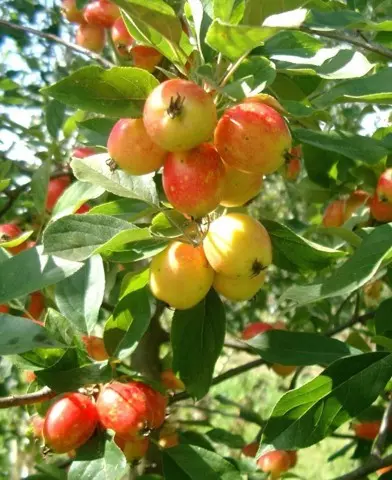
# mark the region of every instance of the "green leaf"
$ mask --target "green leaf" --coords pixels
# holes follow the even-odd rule
[[[98,321],[99,311],[103,300],[105,288],[105,275],[103,263],[101,257],[97,255],[89,258],[78,272],[57,284],[55,292],[55,299],[60,312],[71,321],[74,326],[80,331],[84,333],[91,334],[95,325]]]
[[[225,333],[225,312],[222,302],[214,290],[210,290],[205,299],[191,309],[185,310],[176,310],[174,314],[171,331],[171,340],[173,352],[173,370],[179,373],[181,379],[184,383],[189,394],[196,399],[202,398],[209,390],[212,380],[215,364],[222,350]]]
[[[261,2],[258,0],[248,0],[247,4],[247,8],[245,14],[245,22],[248,24],[261,24],[264,19],[272,15],[287,11],[288,10],[293,10],[303,6],[307,4],[311,0],[281,0],[278,2]]]
[[[274,221],[266,219],[261,219],[262,223],[267,229],[271,239],[273,248],[273,263],[279,268],[295,272],[302,272],[317,271],[329,266],[337,260],[345,256],[344,252],[332,249],[310,241],[300,236],[284,225]]]
[[[89,213],[92,214],[101,214],[114,216],[132,222],[155,213],[158,209],[141,200],[124,198],[126,199],[120,199],[99,205],[92,208]]]
[[[45,121],[48,131],[52,138],[56,139],[61,128],[64,120],[65,111],[65,107],[63,103],[61,103],[56,100],[51,100],[47,102],[45,110]]]
[[[214,429],[207,431],[206,434],[211,441],[225,445],[231,448],[237,449],[242,448],[245,444],[245,442],[241,435],[235,434],[223,429],[219,428],[214,428]]]
[[[326,45],[320,40],[309,34],[303,32],[297,31],[284,30],[277,33],[266,41],[263,48],[268,54],[271,57],[275,55],[286,55],[304,57],[312,58],[315,53]]]
[[[243,25],[231,25],[218,20],[214,20],[207,32],[206,41],[208,45],[233,61],[238,58],[257,47],[263,44],[267,39],[275,34],[277,30],[273,28],[247,26]]]
[[[20,235],[11,239],[4,241],[0,241],[0,248],[10,248],[18,246],[25,242],[33,233],[34,233],[32,229],[31,231],[24,232]]]
[[[68,480],[120,480],[127,474],[129,467],[123,454],[114,442],[106,442],[104,445],[104,452],[102,452],[102,456],[93,460],[77,461],[73,461],[69,470],[68,476]]]
[[[129,223],[111,216],[101,215],[71,215],[61,218],[49,225],[45,231],[43,240],[45,253],[55,254],[63,258],[80,261],[84,260],[95,254],[114,251],[126,243],[148,238],[150,235],[147,228],[143,229],[137,227]]]
[[[0,314],[0,355],[11,355],[26,352],[38,348],[48,348],[50,349],[63,346],[62,343],[56,341],[48,335],[48,333],[43,327],[29,319],[13,316],[6,314]]]
[[[42,289],[50,285],[55,284],[73,274],[82,268],[83,264],[43,254],[42,247],[34,247],[26,250],[17,255],[2,262],[0,270],[0,304]]]
[[[155,184],[153,180],[153,174],[138,176],[132,176],[118,169],[113,172],[105,161],[110,157],[106,154],[99,154],[80,159],[74,158],[71,163],[74,175],[81,181],[90,182],[91,184],[100,186],[106,190],[119,196],[136,199],[143,201],[150,204],[158,204],[158,197]]]
[[[392,67],[387,67],[380,70],[375,74],[355,80],[351,80],[340,83],[314,99],[314,104],[320,107],[328,106],[333,103],[355,102],[385,104],[390,105],[392,98]]]
[[[86,182],[77,181],[72,183],[70,187],[66,189],[57,202],[53,210],[53,215],[56,220],[62,216],[71,214],[78,210],[84,203],[91,199],[100,197],[105,191],[102,187],[90,184]]]
[[[293,332],[278,330],[270,330],[258,335],[247,342],[262,358],[271,363],[279,363],[285,365],[305,366],[318,364],[327,365],[343,357],[361,353],[360,351],[338,340],[321,335],[312,333],[300,332]]]
[[[392,351],[392,339],[385,336],[377,335],[373,337],[371,337],[371,342],[381,346],[383,347],[390,352]]]
[[[100,67],[92,65],[80,69],[52,85],[41,90],[43,94],[50,96],[67,105],[87,111],[115,117],[130,117],[135,118],[140,117],[142,113],[143,101],[158,84],[158,80],[145,70],[131,67],[116,67],[106,70]]]
[[[232,464],[215,453],[197,446],[185,445],[177,445],[179,446],[164,450],[163,453],[164,478],[168,480],[177,480],[181,479],[200,480],[201,476],[206,480],[241,480],[241,474]]]
[[[381,335],[388,331],[392,332],[391,315],[392,302],[392,298],[388,298],[381,303],[377,309],[375,315],[374,321],[375,331],[377,335]]]
[[[299,305],[310,303],[326,298],[342,295],[347,295],[361,287],[369,281],[377,271],[383,260],[391,250],[391,240],[392,224],[386,224],[376,228],[368,235],[363,240],[361,244],[352,256],[338,269],[333,272],[331,276],[321,282],[308,285],[300,285],[291,287],[282,295],[281,300],[292,300]]]
[[[123,291],[120,300],[116,306],[113,314],[105,324],[104,337],[105,347],[110,355],[122,358],[130,355],[137,345],[149,326],[151,313],[150,308],[148,293],[146,286],[149,278],[149,270],[145,270],[135,275],[134,273],[128,274],[124,279],[122,285]]]
[[[332,364],[316,378],[297,389],[284,394],[276,405],[264,430],[261,447],[281,449],[287,450],[305,448],[318,442],[329,435],[341,425],[371,405],[383,390],[392,375],[392,354],[387,354],[383,352],[373,352],[340,359]]]
[[[0,181],[0,192],[4,191],[10,184],[11,183],[11,179],[3,179],[1,180]]]
[[[158,213],[153,219],[151,225],[150,230],[153,235],[166,238],[175,238],[183,235],[183,230],[192,223],[183,215],[175,210],[167,210],[167,211]]]
[[[345,156],[353,160],[358,160],[371,165],[376,163],[386,156],[389,152],[384,143],[373,138],[340,131],[328,132],[330,133],[303,129],[299,128],[294,130],[295,137],[302,143],[312,145],[321,149],[334,152]]]
[[[35,208],[40,215],[45,210],[46,200],[50,175],[50,162],[44,162],[34,173],[32,177],[31,184],[31,192]]]
[[[133,243],[124,244],[123,248],[119,248],[117,251],[111,252],[106,251],[103,255],[106,260],[121,263],[129,263],[147,259],[154,256],[166,248],[168,240],[164,238],[147,238],[147,239],[131,242]]]

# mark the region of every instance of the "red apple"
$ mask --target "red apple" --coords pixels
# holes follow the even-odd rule
[[[3,242],[19,237],[23,232],[17,225],[13,223],[5,224],[0,225],[0,241]],[[15,255],[23,251],[28,247],[26,241],[14,247],[8,247],[7,250],[14,255]]]
[[[79,158],[84,158],[95,154],[96,153],[95,149],[94,149],[90,147],[78,147],[74,149],[72,153],[72,157]]]
[[[392,221],[392,204],[386,202],[382,202],[375,193],[371,200],[370,205],[370,210],[373,218],[380,222],[386,223]]]
[[[380,176],[378,180],[376,192],[380,201],[385,202],[392,203],[392,168],[389,168],[383,172]]]
[[[82,341],[84,342],[87,351],[90,357],[97,361],[101,361],[105,360],[109,358],[109,356],[105,348],[103,339],[96,336],[82,336]]]
[[[89,24],[105,28],[111,28],[115,21],[120,15],[120,11],[117,5],[107,0],[94,0],[85,6],[84,17],[85,21]]]
[[[84,15],[83,11],[78,9],[76,4],[76,0],[62,0],[61,11],[64,17],[70,22],[82,24],[80,23],[84,23]]]
[[[79,26],[77,31],[75,40],[76,44],[93,52],[98,53],[102,52],[105,45],[105,32],[103,28],[99,26],[87,24],[83,24]]]
[[[65,190],[70,185],[71,181],[69,176],[63,176],[51,179],[49,182],[46,200],[46,208],[49,212],[54,208],[59,198]]]

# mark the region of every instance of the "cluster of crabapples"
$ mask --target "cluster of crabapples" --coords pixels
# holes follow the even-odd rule
[[[64,16],[68,21],[78,24],[75,41],[79,45],[93,52],[100,53],[105,48],[107,34],[110,36],[117,53],[122,60],[131,62],[135,67],[142,68],[148,71],[153,71],[162,59],[162,55],[155,49],[149,46],[137,44],[133,38],[129,33],[123,20],[120,15],[120,9],[114,4],[107,0],[94,0],[88,3],[84,9],[80,10],[77,7],[76,0],[63,0],[62,5],[62,11]]]
[[[380,176],[378,180],[376,190],[372,196],[368,192],[361,190],[357,190],[353,192],[346,198],[342,198],[332,201],[327,207],[324,212],[323,219],[323,225],[326,227],[339,227],[346,223],[360,207],[369,207],[372,218],[377,221],[383,223],[392,221],[392,168],[387,168]]]
[[[66,393],[55,398],[46,413],[44,418],[37,416],[32,417],[32,427],[34,435],[43,439],[45,446],[55,453],[67,453],[74,456],[75,451],[89,440],[98,429],[102,430],[109,429],[114,432],[114,441],[124,453],[129,462],[139,459],[145,455],[149,447],[149,435],[152,430],[159,429],[165,422],[167,402],[167,397],[147,384],[137,381],[129,381],[125,383],[118,381],[114,381],[101,387],[100,392],[91,394],[76,392]],[[160,444],[165,448],[175,445],[175,439],[172,432],[165,436],[161,433],[161,439]]]
[[[246,214],[230,212],[210,222],[210,214],[220,205],[224,207],[240,207],[260,193],[264,175],[271,174],[285,165],[287,159],[296,157],[291,152],[291,135],[284,118],[279,112],[256,97],[227,109],[218,121],[214,98],[196,83],[181,79],[170,79],[158,85],[146,99],[142,118],[121,118],[114,126],[108,138],[107,148],[112,161],[115,165],[131,175],[145,175],[162,169],[162,184],[167,199],[175,209],[189,219],[195,220],[199,235],[192,239],[193,232],[184,230],[184,241],[174,241],[162,252],[154,257],[151,264],[150,288],[156,297],[176,309],[188,309],[200,302],[212,286],[220,294],[230,300],[240,301],[252,298],[263,284],[267,267],[272,262],[272,250],[269,235],[261,223]],[[202,227],[208,222],[207,233],[202,233]]]

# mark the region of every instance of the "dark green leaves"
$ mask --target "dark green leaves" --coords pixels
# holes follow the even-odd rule
[[[140,200],[150,204],[158,204],[158,197],[155,184],[153,180],[153,175],[132,176],[119,169],[112,171],[106,162],[110,157],[106,154],[98,154],[82,159],[74,158],[71,163],[74,175],[80,180],[86,182],[99,186],[112,193],[118,196]]]
[[[173,369],[178,372],[188,391],[192,397],[199,399],[207,393],[211,384],[215,364],[220,354],[223,345],[225,333],[225,313],[223,305],[214,290],[210,290],[206,298],[196,306],[188,310],[176,310],[173,319],[171,333],[171,338],[173,353]]]
[[[346,295],[359,288],[372,278],[380,266],[383,260],[391,250],[391,242],[392,224],[386,224],[376,228],[369,234],[364,239],[361,244],[352,256],[338,269],[333,272],[331,276],[320,282],[308,286],[300,285],[291,287],[282,295],[281,300],[292,300],[299,304],[307,304],[325,298],[341,295]]]
[[[78,330],[84,333],[91,334],[94,327],[98,319],[99,310],[103,299],[105,284],[105,274],[103,264],[101,257],[97,255],[90,258],[78,272],[59,283],[56,287],[55,298],[60,311]]]
[[[273,245],[273,263],[278,267],[289,271],[300,272],[308,272],[320,270],[331,265],[335,261],[345,256],[344,252],[328,248],[310,241],[300,236],[284,225],[274,221],[266,219],[261,220],[268,231]]]
[[[345,356],[361,353],[359,351],[338,340],[317,334],[301,332],[293,332],[278,330],[271,330],[258,335],[247,342],[262,358],[271,363],[279,363],[285,365],[291,365],[302,366],[319,364],[323,365],[327,365]]]
[[[163,451],[164,473],[164,478],[168,480],[200,480],[201,476],[207,480],[241,480],[241,475],[233,465],[229,462],[213,452],[204,449],[200,447],[188,445],[180,445]]]
[[[0,274],[0,303],[6,302],[12,299],[37,291],[54,284],[73,274],[83,267],[81,263],[66,260],[56,257],[42,254],[42,247],[27,249],[26,250],[12,258],[7,259],[1,263]]]
[[[387,354],[383,352],[373,352],[340,359],[332,364],[321,374],[313,380],[299,388],[284,395],[277,403],[265,428],[261,446],[272,446],[277,449],[293,449],[304,448],[314,444],[330,434],[341,425],[371,405],[382,391],[392,375],[392,354]]]
[[[95,66],[84,67],[56,83],[43,89],[42,92],[67,105],[87,111],[117,117],[137,117],[141,116],[143,101],[154,87],[158,86],[158,80],[145,70],[129,67],[114,67],[108,70]]]
[[[48,333],[44,328],[37,324],[26,318],[17,317],[5,314],[0,314],[0,355],[8,355],[26,352],[36,348],[52,348],[64,346],[61,343],[56,341],[48,335]]]
[[[127,222],[110,216],[102,215],[70,215],[59,219],[47,227],[44,236],[45,253],[53,253],[65,258],[75,260],[84,260],[95,254],[114,251],[118,248],[127,243],[143,239],[148,238],[150,235],[147,229],[140,229]]]

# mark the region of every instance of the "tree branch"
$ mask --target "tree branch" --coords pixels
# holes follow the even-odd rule
[[[57,395],[56,392],[52,391],[49,387],[43,387],[42,389],[35,392],[25,394],[16,396],[12,395],[7,397],[0,398],[0,409],[18,406],[28,405],[32,404],[39,403],[49,400]]]
[[[93,59],[99,63],[103,66],[109,68],[114,66],[114,64],[100,55],[87,49],[72,43],[66,41],[55,35],[47,33],[34,29],[30,27],[19,25],[0,19],[0,25],[13,29],[29,33],[45,39],[62,45],[69,49],[81,54],[89,57]]]
[[[374,456],[370,457],[369,461],[364,465],[356,469],[351,472],[341,476],[335,478],[332,480],[358,480],[362,479],[371,473],[375,472],[380,468],[388,466],[392,464],[392,454],[380,459]]]
[[[359,38],[356,38],[348,35],[330,31],[318,30],[313,29],[305,27],[301,27],[300,30],[307,33],[336,40],[340,42],[345,42],[350,44],[361,48],[381,55],[387,58],[392,59],[392,50],[383,46],[383,45],[373,42],[369,41],[365,41]]]
[[[382,456],[385,450],[388,434],[389,426],[391,422],[392,416],[392,399],[390,399],[388,404],[384,412],[379,432],[371,452],[378,457]]]

